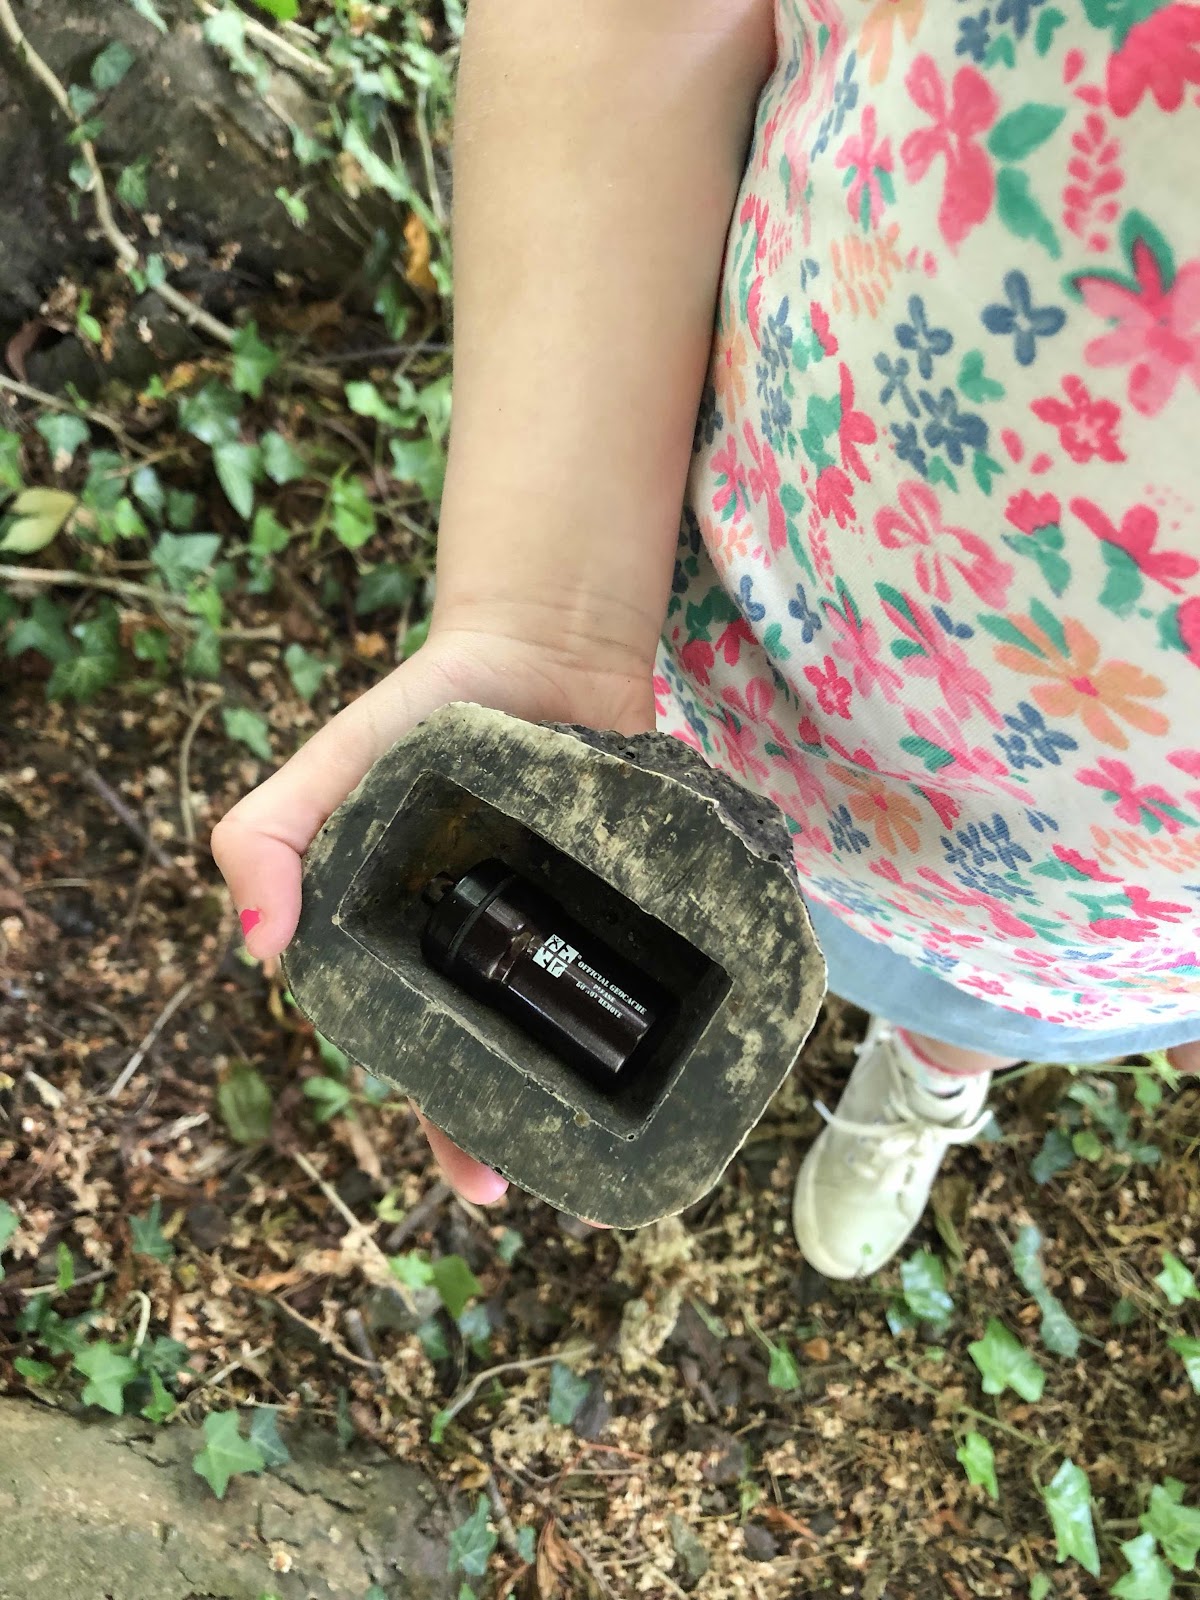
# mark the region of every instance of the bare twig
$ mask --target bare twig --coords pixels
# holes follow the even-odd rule
[[[344,1320],[350,1340],[361,1357],[369,1366],[377,1378],[383,1374],[368,1334],[361,1312],[352,1308],[345,1311]]]
[[[306,1174],[321,1190],[329,1202],[346,1222],[352,1236],[363,1241],[366,1247],[378,1260],[385,1274],[408,1309],[415,1312],[415,1305],[406,1287],[393,1273],[386,1254],[380,1246],[369,1228],[357,1218],[334,1188],[317,1170],[302,1151],[294,1151],[293,1155],[296,1162]]]
[[[106,1098],[111,1100],[119,1096],[139,1069],[167,1023],[191,996],[201,982],[200,978],[192,978],[186,982],[172,995],[139,1045],[129,1059],[122,1071],[107,1092]]]
[[[138,818],[117,792],[92,767],[79,768],[79,777],[110,809],[118,819],[138,840],[157,865],[165,870],[174,871],[174,864]]]
[[[594,1348],[591,1342],[584,1342],[545,1356],[502,1363],[483,1370],[476,1375],[459,1394],[440,1414],[443,1423],[447,1423],[473,1400],[481,1387],[490,1379],[504,1373],[515,1371],[523,1371],[589,1354]]]
[[[143,602],[173,627],[199,627],[200,621],[188,614],[184,597],[124,579],[60,569],[49,569],[10,564],[0,564],[0,582],[83,588]],[[255,627],[230,626],[217,629],[218,637],[237,642],[281,642],[282,630],[278,623]]]
[[[245,32],[265,50],[283,64],[294,68],[316,80],[327,81],[334,76],[334,70],[323,61],[291,44],[283,37],[252,17],[244,16],[242,20]],[[219,8],[205,0],[197,0],[198,9],[206,16],[218,15]]]
[[[88,407],[81,408],[69,401],[41,390],[35,387],[0,374],[0,388],[23,398],[34,401],[44,408],[80,415],[111,433],[133,452],[145,456],[148,452],[147,448],[131,438],[119,422],[104,412]]]
[[[418,94],[417,114],[415,119],[432,210],[440,228],[444,230],[447,223],[447,217],[437,176],[430,134],[427,121],[427,93],[422,87]]]
[[[399,1222],[387,1238],[387,1248],[394,1252],[426,1224],[452,1194],[449,1185],[438,1179],[426,1193]]]
[[[488,1468],[487,1491],[500,1538],[508,1550],[522,1560],[516,1531],[493,1472]]]
[[[40,82],[62,114],[78,135],[83,125],[73,109],[63,84],[32,46],[17,21],[10,0],[0,0],[0,29],[33,76]],[[93,143],[82,136],[76,142],[91,179],[91,193],[101,230],[125,270],[138,269],[141,259],[137,246],[122,230],[114,218],[103,174]],[[234,330],[196,305],[167,281],[155,288],[160,298],[192,325],[198,327],[225,345],[231,345],[235,337]]]
[[[192,743],[201,723],[223,696],[223,691],[218,688],[210,688],[190,720],[181,742],[179,764],[179,790],[181,817],[184,835],[188,845],[194,845],[196,840],[195,824],[190,792],[190,773],[189,768]]]

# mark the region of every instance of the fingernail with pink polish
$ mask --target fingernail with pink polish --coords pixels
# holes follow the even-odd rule
[[[247,937],[262,919],[262,914],[258,909],[251,908],[243,910],[240,914],[240,921],[243,937]]]

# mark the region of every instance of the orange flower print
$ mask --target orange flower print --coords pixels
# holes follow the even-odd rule
[[[737,406],[744,406],[747,396],[747,390],[744,370],[747,358],[747,344],[744,332],[738,328],[731,341],[720,338],[714,356],[713,384],[717,396],[730,410]]]
[[[886,77],[892,59],[897,29],[902,30],[908,42],[912,42],[923,17],[926,0],[876,0],[860,31],[859,58],[869,60],[868,80],[873,86],[881,83]]]
[[[1101,661],[1100,645],[1094,636],[1076,619],[1058,619],[1038,602],[1033,602],[1030,619],[1007,618],[1007,626],[991,630],[1008,641],[996,647],[996,659],[1013,671],[1045,680],[1029,690],[1031,698],[1044,714],[1065,719],[1078,716],[1093,738],[1120,751],[1128,748],[1128,738],[1118,722],[1122,721],[1143,732],[1160,736],[1168,731],[1169,719],[1159,710],[1142,702],[1164,696],[1164,682],[1130,663],[1118,660]]]
[[[919,846],[919,836],[915,824],[921,820],[921,813],[914,801],[904,791],[888,788],[875,774],[831,764],[829,772],[852,791],[848,798],[849,809],[856,820],[874,827],[878,845],[890,855],[896,855],[901,845],[909,851],[916,851]]]

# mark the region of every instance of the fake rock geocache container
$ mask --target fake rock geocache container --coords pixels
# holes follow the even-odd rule
[[[671,736],[532,724],[474,704],[456,703],[434,713],[384,755],[316,837],[305,858],[302,919],[283,963],[299,1009],[350,1057],[407,1095],[462,1148],[556,1208],[619,1228],[640,1226],[685,1208],[712,1188],[800,1054],[825,992],[825,967],[798,889],[786,825],[777,808],[706,765],[699,755]]]

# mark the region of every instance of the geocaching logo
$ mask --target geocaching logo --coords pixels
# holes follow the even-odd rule
[[[558,936],[551,935],[547,938],[543,944],[533,955],[534,962],[547,969],[552,976],[560,976],[578,955],[578,951]]]

